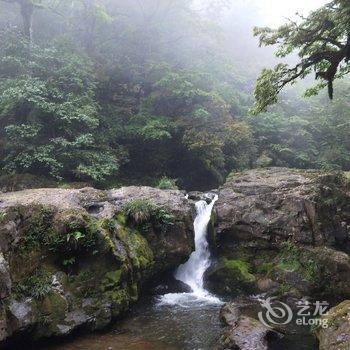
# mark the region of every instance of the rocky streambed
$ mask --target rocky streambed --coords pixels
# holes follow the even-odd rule
[[[0,194],[0,337],[2,344],[10,346],[13,340],[22,338],[37,339],[67,336],[76,332],[101,330],[112,323],[118,328],[119,320],[141,296],[149,292],[149,285],[169,274],[180,264],[187,260],[194,246],[193,225],[194,203],[202,194],[192,193],[186,198],[184,192],[143,187],[127,187],[108,191],[86,188],[78,190],[48,189],[36,189]],[[217,334],[215,342],[206,348],[247,349],[270,349],[283,338],[288,339],[295,330],[265,327],[257,317],[257,308],[253,313],[248,306],[241,308],[242,296],[263,294],[263,298],[274,297],[284,302],[297,305],[300,300],[327,300],[335,306],[327,316],[331,320],[328,328],[312,328],[313,334],[318,336],[320,349],[350,349],[348,312],[350,292],[350,199],[349,180],[341,173],[324,174],[319,172],[279,168],[269,168],[232,174],[218,192],[219,198],[214,208],[209,231],[209,241],[215,260],[206,273],[205,288],[231,302],[222,313],[223,328],[217,327],[218,323],[210,323]],[[219,320],[219,309],[214,314],[202,307],[203,314]],[[139,324],[152,323],[152,315]],[[151,345],[144,345],[143,349],[152,349]],[[161,312],[157,318],[165,317]]]

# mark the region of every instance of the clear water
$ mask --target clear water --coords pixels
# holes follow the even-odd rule
[[[118,322],[106,332],[102,333],[84,335],[67,342],[56,343],[52,345],[35,346],[31,350],[156,350],[212,350],[215,346],[222,331],[219,319],[220,305],[203,303],[195,301],[188,307],[161,304],[155,299],[142,299],[125,320]],[[279,343],[275,343],[269,350],[317,350],[315,339],[306,333],[301,333],[285,337]],[[253,316],[256,310],[251,310]],[[30,349],[26,345],[25,350]]]
[[[208,350],[213,348],[217,341],[220,329],[219,316],[220,306],[204,304],[197,302],[190,307],[179,307],[167,305],[159,305],[158,300],[142,300],[134,309],[129,317],[123,321],[118,323],[107,332],[104,333],[84,335],[73,340],[52,344],[47,344],[40,346],[36,345],[33,349],[40,350]]]

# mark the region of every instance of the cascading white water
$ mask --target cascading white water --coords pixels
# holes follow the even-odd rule
[[[210,220],[213,207],[218,198],[216,194],[209,205],[203,200],[196,202],[196,216],[194,222],[195,244],[195,249],[187,262],[179,266],[175,274],[176,279],[188,285],[192,291],[191,293],[171,293],[163,295],[160,299],[160,304],[186,304],[193,301],[201,301],[215,303],[220,303],[221,301],[204,289],[203,284],[204,273],[210,265],[210,253],[207,238],[207,231]]]
[[[203,288],[203,277],[205,272],[210,265],[210,253],[207,238],[207,230],[211,215],[212,210],[215,203],[218,198],[216,195],[209,205],[203,200],[196,202],[196,216],[194,221],[195,243],[195,250],[191,255],[188,261],[184,264],[179,266],[175,274],[175,278],[189,285],[194,293],[199,295],[203,295],[207,293]]]

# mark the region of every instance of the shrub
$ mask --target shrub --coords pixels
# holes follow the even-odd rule
[[[144,225],[152,221],[160,223],[163,225],[172,225],[174,220],[174,216],[170,213],[163,207],[158,207],[151,203],[147,200],[143,199],[134,200],[126,203],[123,209],[124,213],[126,217],[137,225]]]
[[[177,180],[176,179],[172,179],[165,176],[161,178],[158,183],[157,188],[162,189],[170,189],[174,190],[178,189],[177,185],[176,184]]]
[[[152,214],[154,211],[154,205],[148,201],[141,199],[137,199],[139,200],[134,200],[129,202],[124,206],[123,210],[128,219],[132,221],[137,224],[140,224],[151,221]]]
[[[13,293],[15,297],[19,299],[23,297],[32,297],[38,300],[42,299],[52,291],[52,279],[51,275],[42,268],[38,267],[33,273],[33,274],[23,281],[19,282],[13,286]]]

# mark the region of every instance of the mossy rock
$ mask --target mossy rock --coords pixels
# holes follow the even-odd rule
[[[43,299],[39,305],[40,315],[39,322],[36,329],[35,336],[39,338],[42,337],[46,337],[54,335],[59,335],[60,333],[58,326],[64,323],[68,310],[68,303],[66,299],[61,295],[57,292],[52,292]]]
[[[230,270],[232,275],[236,278],[238,282],[247,283],[255,282],[255,276],[250,273],[249,270],[251,269],[250,264],[244,261],[240,260],[224,260],[224,262],[226,269]]]
[[[133,266],[135,270],[140,270],[151,269],[153,262],[153,253],[149,245],[147,240],[136,230],[125,225],[121,225],[119,224],[116,230],[116,234],[119,239],[123,242],[128,251],[128,254],[132,261]]]
[[[208,269],[206,273],[206,287],[210,290],[221,295],[234,295],[243,292],[253,293],[257,290],[256,277],[251,272],[251,266],[248,262],[241,260],[235,260],[221,259],[216,265]]]
[[[114,270],[116,271],[111,271],[106,273],[102,281],[101,287],[101,291],[104,292],[110,290],[115,290],[119,289],[122,275],[122,271],[120,270]]]
[[[350,320],[349,316],[350,310],[350,300],[346,300],[338,305],[330,309],[327,314],[321,317],[321,321],[326,326],[319,325],[314,331],[319,341],[319,350],[346,350],[350,349]]]

